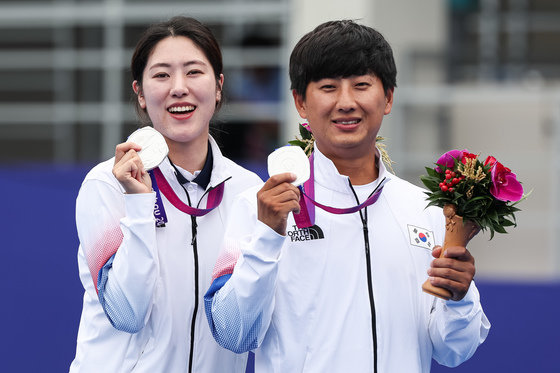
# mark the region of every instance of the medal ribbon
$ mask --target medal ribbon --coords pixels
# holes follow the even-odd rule
[[[309,158],[310,166],[310,177],[303,185],[298,187],[301,193],[301,197],[299,202],[300,206],[300,214],[293,214],[296,224],[300,228],[313,227],[315,218],[315,212],[314,205],[332,214],[347,214],[356,212],[375,203],[378,199],[387,180],[384,178],[375,189],[373,194],[361,204],[348,208],[337,208],[324,205],[319,203],[314,200],[314,158],[312,153]]]
[[[224,183],[220,183],[217,187],[210,189],[207,200],[207,208],[203,209],[195,208],[188,205],[181,201],[167,181],[159,168],[155,168],[149,172],[152,180],[152,187],[156,193],[156,205],[155,210],[159,208],[162,212],[166,222],[167,220],[161,199],[160,192],[168,199],[171,204],[179,210],[189,215],[198,217],[206,215],[220,204],[222,200],[225,186]]]

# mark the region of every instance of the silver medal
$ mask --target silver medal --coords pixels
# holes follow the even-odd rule
[[[268,163],[268,172],[270,176],[282,173],[290,172],[295,174],[297,178],[292,184],[298,186],[304,183],[310,176],[310,167],[308,158],[300,147],[296,146],[285,146],[277,149],[268,156],[267,165]]]
[[[143,164],[145,170],[148,171],[157,167],[166,157],[169,151],[168,147],[164,138],[158,131],[151,127],[142,127],[134,132],[129,136],[127,141],[136,143],[142,147],[138,154]]]

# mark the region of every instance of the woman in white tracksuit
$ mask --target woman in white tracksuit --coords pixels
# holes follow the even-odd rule
[[[255,372],[357,372],[410,373],[429,372],[432,358],[447,366],[455,366],[469,358],[486,338],[490,325],[481,307],[479,294],[473,281],[474,260],[466,247],[449,247],[445,258],[432,260],[440,254],[445,222],[440,208],[428,207],[422,190],[388,172],[381,161],[376,139],[383,117],[391,112],[396,76],[396,70],[390,46],[376,30],[350,21],[334,21],[322,24],[302,38],[293,50],[290,61],[290,75],[296,109],[308,123],[315,138],[315,150],[311,161],[312,177],[305,185],[306,198],[291,184],[297,177],[289,173],[272,176],[262,187],[256,187],[238,196],[225,234],[224,247],[215,267],[212,285],[205,296],[206,312],[214,337],[223,346],[237,352],[255,350]],[[433,285],[447,288],[452,294],[452,300],[442,301],[422,292],[421,287],[428,275]],[[301,202],[309,197],[324,205],[346,209],[344,215],[332,208],[321,209]],[[306,207],[316,212],[301,228],[293,216],[300,217]]]
[[[80,243],[78,259],[81,280],[85,290],[75,358],[70,367],[70,372],[245,372],[247,354],[235,354],[219,346],[213,339],[204,316],[202,296],[210,284],[211,270],[216,260],[226,221],[231,212],[231,203],[235,195],[260,182],[258,177],[223,156],[209,132],[209,123],[222,98],[223,73],[220,48],[209,29],[192,18],[176,17],[148,28],[137,44],[132,60],[133,89],[137,97],[137,110],[142,118],[147,119],[164,138],[169,149],[168,157],[151,173],[146,172],[138,154],[141,148],[138,144],[127,142],[117,145],[115,157],[96,166],[87,175],[81,187],[76,204],[76,220]]]

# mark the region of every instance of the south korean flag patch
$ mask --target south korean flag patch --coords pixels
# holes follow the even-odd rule
[[[416,246],[427,249],[432,250],[435,245],[434,236],[433,232],[416,226],[411,225],[407,225],[409,234],[410,244]]]

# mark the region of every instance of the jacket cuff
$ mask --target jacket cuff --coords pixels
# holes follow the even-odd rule
[[[458,318],[469,318],[474,317],[480,307],[480,296],[478,291],[476,287],[472,281],[467,293],[464,298],[458,301],[453,301],[451,300],[445,301],[444,308],[445,309],[452,312]]]
[[[153,214],[156,197],[155,191],[150,193],[124,194],[125,208],[125,215],[128,219],[133,221],[138,220],[153,220],[154,218]]]
[[[257,224],[256,224],[252,242],[248,249],[244,250],[244,254],[256,255],[265,261],[277,261],[280,257],[282,246],[286,237],[277,233],[267,225],[257,220]]]

